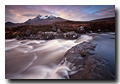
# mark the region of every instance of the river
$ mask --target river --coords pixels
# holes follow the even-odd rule
[[[98,54],[95,56],[105,60],[108,64],[106,65],[113,71],[112,74],[115,75],[115,33],[104,33],[100,34],[94,33],[90,34],[89,32],[89,34],[85,34],[81,35],[82,36],[77,39],[71,40],[60,39],[46,40],[25,40],[7,39],[5,41],[5,78],[8,79],[65,79],[61,74],[67,75],[69,79],[69,75],[67,72],[71,70],[65,65],[63,66],[58,66],[62,59],[65,53],[72,47],[85,41],[87,41],[85,42],[91,41],[97,44],[98,44],[94,52]],[[56,74],[59,70],[60,73],[60,71],[63,73]]]

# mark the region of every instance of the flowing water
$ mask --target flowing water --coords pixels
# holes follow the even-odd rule
[[[60,62],[62,61],[63,57],[67,50],[68,50],[72,47],[85,41],[87,42],[91,40],[93,40],[93,42],[97,43],[98,45],[96,48],[95,52],[99,53],[98,54],[97,56],[102,58],[109,62],[109,65],[112,66],[113,70],[116,70],[114,69],[115,67],[115,46],[114,39],[107,40],[106,38],[110,39],[108,38],[115,35],[111,34],[106,34],[107,37],[104,36],[100,34],[96,34],[96,38],[94,41],[93,38],[93,34],[91,35],[88,34],[84,35],[80,35],[82,36],[75,40],[56,39],[50,40],[21,40],[9,39],[5,40],[5,78],[8,79],[63,79],[68,78],[69,80],[69,75],[68,71],[72,73],[72,74],[76,72],[72,72],[72,71],[69,67],[70,63],[66,61],[63,65],[59,65]],[[108,56],[106,57],[103,55],[107,55]],[[101,52],[105,51],[104,52],[104,53]],[[110,54],[110,57],[107,57],[109,56]],[[103,50],[105,49],[106,51]],[[102,39],[103,38],[105,39]],[[106,43],[107,42],[109,43]]]

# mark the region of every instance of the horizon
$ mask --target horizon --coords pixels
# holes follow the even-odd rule
[[[60,17],[67,20],[74,21],[89,21],[97,19],[106,18],[115,17],[115,5],[5,5],[5,23],[8,22],[18,23],[22,23],[28,20],[29,19],[35,18],[36,16],[40,14],[40,15],[44,16],[48,15],[52,15],[58,17]]]

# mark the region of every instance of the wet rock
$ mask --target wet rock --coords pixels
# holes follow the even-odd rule
[[[76,39],[80,36],[78,34],[73,31],[65,33],[63,33],[64,37],[64,38],[69,39]]]
[[[49,39],[54,39],[55,36],[52,34],[47,34],[46,37],[47,41]]]
[[[20,40],[21,37],[18,35],[17,34],[16,40]]]
[[[83,51],[81,51],[80,54],[83,58],[84,57],[87,55],[87,52]]]
[[[32,34],[32,31],[28,30],[26,33],[26,35],[23,35],[23,38],[24,39],[39,40],[47,40],[59,38],[66,39],[78,39],[76,38],[80,37],[80,35],[74,32],[75,31],[64,33],[60,31],[62,30],[58,29],[57,32],[46,32],[38,31],[38,33],[36,34]],[[16,39],[19,40],[22,38],[22,37],[18,36],[17,35]]]
[[[78,35],[74,34],[68,34],[67,38],[70,39],[74,39],[78,38]]]
[[[92,33],[91,29],[90,31],[89,29],[88,33]]]
[[[84,42],[82,43],[77,45],[68,50],[64,56],[63,61],[65,58],[68,62],[72,63],[72,67],[68,67],[72,70],[73,67],[76,67],[76,69],[75,69],[77,72],[73,74],[68,75],[70,76],[70,79],[114,79],[113,75],[111,75],[111,73],[105,71],[109,71],[104,65],[106,61],[102,60],[101,62],[99,58],[96,59],[94,56],[96,54],[89,52],[92,51],[93,51],[97,45],[98,44],[94,44],[91,42]],[[98,59],[98,63],[97,61]]]

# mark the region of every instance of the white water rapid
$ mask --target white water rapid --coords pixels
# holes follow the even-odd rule
[[[6,79],[67,79],[65,78],[69,79],[69,74],[73,74],[77,72],[76,70],[75,72],[75,67],[74,67],[71,69],[68,67],[72,65],[72,64],[65,60],[64,64],[60,65],[59,64],[61,61],[63,57],[67,50],[68,50],[72,47],[85,41],[87,42],[91,40],[92,40],[92,36],[86,35],[80,35],[82,36],[75,40],[53,39],[54,40],[17,40],[13,39],[5,40],[5,51],[6,71]]]

